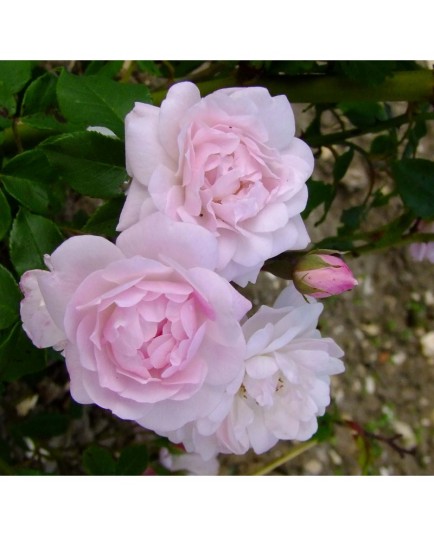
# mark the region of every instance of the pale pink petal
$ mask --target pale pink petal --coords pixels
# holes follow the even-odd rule
[[[163,256],[173,260],[184,267],[202,266],[213,270],[217,263],[218,245],[214,236],[208,231],[196,225],[188,223],[171,221],[160,213],[156,213],[142,220],[119,235],[116,244],[127,257],[138,255],[159,260]]]
[[[126,165],[128,174],[145,186],[146,186],[154,170],[158,165],[163,163],[168,166],[174,165],[167,154],[164,150],[158,138],[158,128],[160,111],[158,107],[142,103],[136,103],[134,109],[125,117],[125,131]]]
[[[189,82],[184,82],[173,85],[169,90],[166,98],[161,104],[158,128],[154,131],[158,134],[160,143],[171,157],[177,160],[178,156],[178,137],[181,127],[182,121],[187,111],[193,106],[200,101],[200,93],[196,85]]]
[[[34,345],[39,348],[43,348],[62,345],[66,338],[65,334],[54,322],[48,311],[39,287],[38,277],[47,273],[42,270],[32,270],[24,273],[20,281],[20,287],[24,295],[20,305],[20,312],[24,330],[32,341]]]
[[[117,231],[123,231],[148,215],[156,211],[156,208],[149,195],[148,189],[139,182],[137,181],[132,181],[129,187],[124,205],[120,215],[119,223],[116,228]]]

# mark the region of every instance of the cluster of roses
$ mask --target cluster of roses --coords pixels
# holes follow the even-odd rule
[[[249,318],[245,316],[252,304],[233,286],[255,282],[264,261],[286,250],[304,249],[310,241],[300,214],[307,202],[306,182],[313,170],[313,154],[305,143],[295,137],[294,114],[285,96],[271,97],[265,88],[223,89],[201,99],[197,86],[187,82],[173,85],[160,108],[138,102],[126,118],[126,169],[132,178],[118,227],[120,233],[115,244],[99,236],[71,237],[44,259],[49,270],[30,270],[23,275],[21,314],[25,330],[36,346],[59,349],[65,357],[72,397],[81,404],[94,403],[125,419],[131,419],[208,460],[218,453],[244,454],[250,447],[260,454],[281,440],[306,440],[317,431],[317,416],[322,415],[330,400],[330,376],[343,371],[342,350],[329,338],[323,338],[316,328],[322,305],[302,296],[291,282],[272,307],[263,306]],[[351,275],[346,282],[348,289],[356,283]]]

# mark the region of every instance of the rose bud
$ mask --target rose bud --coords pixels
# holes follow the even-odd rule
[[[340,258],[333,255],[315,252],[311,252],[301,258],[296,265],[293,274],[293,282],[298,291],[305,295],[317,298],[323,298],[339,294],[350,290],[358,284],[347,264]]]

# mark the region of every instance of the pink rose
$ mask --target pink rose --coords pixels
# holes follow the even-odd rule
[[[32,340],[40,346],[62,346],[71,380],[71,395],[80,403],[93,403],[111,410],[121,418],[137,420],[143,426],[162,434],[209,414],[227,397],[232,397],[241,382],[245,344],[239,320],[252,305],[225,280],[214,272],[217,260],[217,242],[210,232],[195,225],[170,221],[161,214],[156,214],[121,233],[115,245],[101,237],[85,236],[70,238],[45,259],[50,271],[32,270],[23,275],[21,286],[25,296],[20,308],[24,327]]]
[[[217,270],[222,276],[243,286],[249,281],[255,281],[264,261],[288,249],[304,249],[310,241],[300,214],[306,205],[307,195],[306,181],[313,171],[313,154],[304,142],[294,137],[295,128],[293,112],[287,98],[283,95],[271,97],[267,89],[261,87],[221,89],[201,99],[199,89],[188,81],[172,86],[160,108],[138,102],[126,118],[126,155],[127,169],[132,181],[117,230],[123,230],[155,211],[163,212],[173,220],[194,223],[211,231],[219,242]]]
[[[242,325],[247,344],[244,377],[239,390],[232,400],[226,398],[207,418],[191,423],[168,435],[173,442],[182,442],[188,452],[198,452],[205,459],[210,459],[218,453],[244,454],[251,448],[258,454],[266,452],[280,440],[307,440],[317,431],[317,417],[323,415],[330,401],[330,377],[343,371],[344,367],[341,359],[343,352],[331,338],[322,338],[316,327],[323,306],[311,299],[308,304],[291,283],[277,299],[274,308],[263,306]]]
[[[340,258],[336,256],[319,252],[312,251],[301,257],[295,267],[293,274],[293,282],[298,291],[305,295],[320,299],[340,294],[353,289],[358,283],[347,264]]]

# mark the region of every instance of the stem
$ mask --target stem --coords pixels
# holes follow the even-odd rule
[[[260,476],[268,474],[275,469],[285,463],[294,459],[303,453],[312,448],[317,444],[317,440],[313,439],[296,446],[285,454],[276,460],[264,466],[252,474],[251,476]]]
[[[401,247],[409,245],[413,243],[423,243],[434,242],[434,233],[419,233],[415,234],[410,234],[403,237],[398,240],[392,244],[383,244],[380,242],[376,242],[374,241],[359,247],[354,248],[347,253],[351,254],[353,257],[357,257],[363,254],[375,252],[393,247]]]
[[[260,76],[250,80],[240,80],[234,75],[201,82],[197,84],[203,96],[221,88],[236,87],[263,86],[267,87],[272,95],[285,94],[292,103],[333,103],[345,101],[362,101],[366,102],[391,101],[409,101],[432,100],[434,96],[434,76],[433,71],[425,69],[414,71],[399,71],[382,83],[375,86],[363,86],[344,77],[331,75],[273,76]],[[153,103],[159,105],[166,95],[166,90],[153,93]]]
[[[343,143],[349,138],[361,136],[368,133],[380,132],[392,128],[397,128],[407,123],[411,123],[415,121],[415,119],[430,120],[434,120],[434,113],[424,113],[414,117],[409,117],[408,114],[403,114],[396,117],[365,128],[357,128],[346,130],[332,134],[307,137],[302,138],[312,147],[318,147],[328,145]]]

